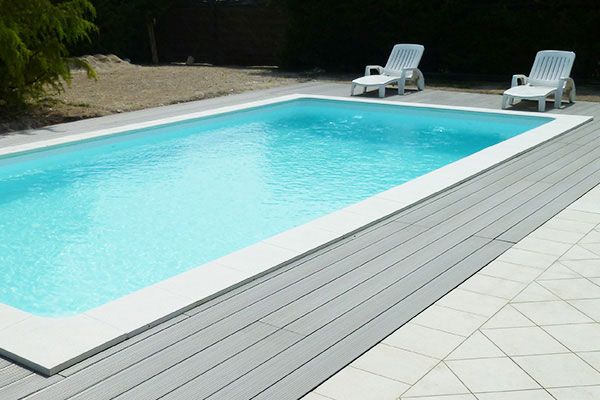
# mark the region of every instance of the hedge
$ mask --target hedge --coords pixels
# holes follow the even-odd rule
[[[236,48],[230,37],[238,34],[240,47],[251,36],[253,49],[243,48],[248,57],[237,57],[234,62],[241,64],[261,64],[260,58],[264,57],[264,63],[276,63],[288,69],[310,69],[317,67],[330,71],[345,71],[360,72],[365,64],[384,63],[393,44],[401,42],[423,43],[426,49],[421,68],[426,72],[509,77],[514,72],[528,72],[535,54],[539,49],[567,49],[577,52],[574,77],[599,80],[600,73],[600,0],[590,0],[323,0],[92,0],[97,10],[99,31],[93,45],[78,51],[112,53],[139,62],[150,62],[146,18],[150,15],[157,17],[159,53],[162,62],[185,61],[180,53],[190,49],[206,47],[216,40],[226,42],[224,48]],[[251,23],[232,26],[227,35],[216,34],[213,27],[227,25],[231,9],[237,7],[242,13],[251,8],[279,8],[282,12],[247,12]],[[200,61],[218,63],[232,60],[222,55]],[[284,30],[279,34],[261,35],[267,26]],[[170,28],[182,12],[189,12],[176,29]],[[202,14],[213,10],[210,17],[219,19],[208,25]],[[273,46],[274,39],[283,42]],[[282,19],[273,24],[273,17]],[[159,12],[152,8],[158,4]]]
[[[576,51],[577,57],[574,72],[576,76],[596,79],[600,78],[600,2],[596,0],[507,0],[503,1],[459,0],[435,0],[425,1],[403,0],[357,0],[335,1],[309,0],[285,0],[291,20],[282,65],[291,68],[304,68],[317,67],[334,70],[356,70],[360,66],[370,63],[384,63],[394,43],[422,43],[426,48],[421,68],[429,72],[488,75],[508,75],[517,71],[528,72],[535,54],[539,49],[563,49]]]

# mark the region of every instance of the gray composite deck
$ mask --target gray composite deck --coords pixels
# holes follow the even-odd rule
[[[50,377],[41,376],[0,358],[0,399],[211,399],[298,399],[388,335],[600,182],[600,123],[596,120],[363,230],[216,298]],[[295,92],[346,96],[350,85],[309,83],[301,86],[235,96],[157,110],[152,115],[164,116],[196,107],[210,107]],[[390,96],[390,100],[499,108],[500,96],[427,90],[402,97]],[[580,103],[554,112],[587,115],[600,119],[600,103]],[[76,126],[57,127],[56,135],[91,124],[117,124],[118,116],[98,121],[83,121]],[[148,118],[149,110],[125,118]]]

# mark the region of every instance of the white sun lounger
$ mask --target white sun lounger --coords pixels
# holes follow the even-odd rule
[[[379,93],[379,97],[384,97],[386,86],[393,83],[397,83],[398,87],[398,94],[403,95],[406,82],[415,82],[419,91],[424,89],[424,76],[418,68],[419,63],[424,51],[424,46],[415,44],[397,44],[393,48],[385,67],[377,65],[368,65],[365,69],[365,76],[356,79],[352,81],[351,90],[351,95],[354,95],[355,88],[359,86],[363,87],[363,93],[371,86],[378,87]],[[372,70],[377,70],[379,75],[371,75]]]
[[[547,50],[538,52],[537,54],[529,76],[519,74],[513,75],[511,88],[504,92],[502,102],[502,108],[506,108],[510,105],[513,105],[515,99],[526,99],[538,101],[538,111],[544,111],[547,97],[553,94],[555,102],[555,109],[560,107],[563,94],[567,94],[570,103],[575,102],[575,85],[573,80],[570,76],[576,53],[565,51]]]

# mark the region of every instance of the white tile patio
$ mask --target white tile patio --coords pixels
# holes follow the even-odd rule
[[[480,331],[476,331],[469,337],[454,351],[444,360],[462,360],[469,359],[492,358],[502,357],[504,354],[499,348],[484,335]]]
[[[436,359],[393,347],[383,344],[379,344],[353,362],[351,366],[361,370],[367,371],[388,378],[412,385],[428,371],[432,369],[438,362]]]
[[[351,383],[354,390],[365,390],[371,398],[458,400],[600,400],[600,188],[596,187],[454,290],[384,340],[385,346],[398,348],[382,357],[380,344],[316,389],[315,393],[337,400],[345,399],[346,387],[332,385],[359,367],[362,374],[371,373],[378,377],[366,381],[367,386],[374,379],[392,378],[407,384],[401,387],[382,385],[381,398],[372,394],[378,387],[362,388],[358,380]],[[429,362],[414,363],[415,357]],[[415,363],[407,376],[406,367]]]
[[[568,302],[575,307],[580,311],[593,319],[597,322],[600,322],[600,299],[588,299],[584,300],[576,300]]]
[[[538,325],[545,325],[592,322],[592,320],[567,303],[559,300],[560,301],[550,301],[526,303],[518,303],[514,304],[515,308]]]
[[[558,400],[595,400],[600,398],[600,386],[589,386],[585,387],[576,387],[556,388],[547,390]]]
[[[359,400],[393,400],[397,399],[397,393],[405,391],[409,385],[375,374],[351,367],[347,367],[339,373],[317,388],[314,392],[319,395],[332,399]]]
[[[430,357],[441,359],[446,356],[464,340],[464,337],[439,330],[410,323],[386,338],[382,343],[402,349],[409,350]]]
[[[446,395],[466,395],[471,394],[467,388],[449,368],[444,362],[440,362],[431,370],[417,383],[410,388],[404,395],[406,397],[414,397]]]
[[[542,389],[536,389],[532,390],[514,391],[505,392],[501,392],[479,393],[477,396],[478,400],[555,400],[548,392]]]
[[[473,393],[532,389],[541,387],[509,357],[500,357],[498,358],[487,358],[463,360],[451,360],[446,362],[449,367],[465,384]]]
[[[568,352],[568,349],[547,333],[541,327],[524,327],[520,328],[503,328],[483,330],[483,333],[499,347],[505,354],[510,356],[543,354]]]
[[[543,386],[548,388],[553,387],[578,386],[600,384],[600,373],[575,354],[570,353],[566,354],[551,354],[531,356],[521,356],[513,358],[516,363],[525,371]]]
[[[556,301],[560,300],[559,298],[547,289],[545,288],[536,281],[535,281],[530,284],[512,300],[512,303],[526,303],[535,302]]]

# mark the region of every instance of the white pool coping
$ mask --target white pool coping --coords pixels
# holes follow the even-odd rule
[[[550,122],[475,153],[415,179],[380,193],[360,202],[269,238],[245,248],[75,316],[54,318],[37,316],[0,303],[0,354],[45,375],[51,375],[121,341],[268,272],[402,210],[411,205],[483,172],[509,159],[592,120],[589,116],[561,115],[411,103],[373,99],[294,94],[188,114],[94,131],[0,149],[0,157],[111,135],[128,131],[298,99],[319,99],[413,107],[550,118]]]

